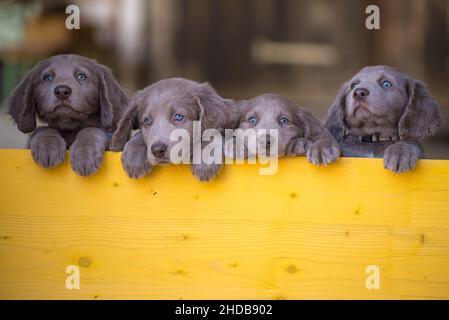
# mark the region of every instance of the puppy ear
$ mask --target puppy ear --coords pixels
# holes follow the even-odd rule
[[[345,120],[346,95],[347,94],[348,82],[345,82],[341,87],[337,95],[335,100],[329,110],[326,122],[325,121],[325,126],[337,140],[337,141],[341,141],[344,137],[347,126]]]
[[[327,131],[321,123],[310,113],[304,110],[298,108],[297,114],[297,118],[301,128],[304,136],[307,140],[314,141],[318,139]]]
[[[400,140],[419,140],[434,134],[437,129],[442,123],[442,116],[439,108],[437,104],[430,96],[426,86],[423,82],[410,79],[407,84],[407,90],[409,99],[398,125]]]
[[[128,99],[120,86],[117,82],[109,68],[103,65],[95,64],[98,71],[99,86],[98,90],[99,94],[99,100],[101,123],[108,130],[114,130],[116,127],[118,122],[121,118],[124,110],[128,103]]]
[[[136,95],[130,100],[129,104],[121,118],[118,123],[117,128],[112,137],[110,149],[113,151],[119,151],[123,150],[124,146],[128,140],[132,129],[137,126],[138,106],[136,99]]]
[[[39,79],[41,71],[49,65],[49,64],[46,60],[39,63],[25,75],[23,79],[15,89],[9,99],[9,113],[17,124],[19,130],[25,133],[33,132],[36,127],[36,117],[34,89]]]
[[[220,130],[228,128],[234,128],[235,124],[238,120],[238,114],[235,110],[234,104],[229,101],[227,102],[217,94],[215,90],[207,83],[205,83],[200,85],[199,89],[194,98],[196,103],[200,110],[200,115],[199,120],[201,121],[202,129],[214,128]]]

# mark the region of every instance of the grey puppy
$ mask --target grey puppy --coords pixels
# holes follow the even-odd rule
[[[266,144],[267,153],[270,154],[271,140],[274,138],[269,135],[269,130],[277,130],[277,156],[293,156],[306,155],[310,162],[317,165],[322,164],[328,164],[337,160],[340,154],[337,142],[329,132],[313,115],[302,109],[286,98],[275,94],[265,94],[251,99],[238,102],[238,108],[241,115],[239,129],[245,130],[251,128],[257,130],[264,129],[268,137],[259,140],[260,143]]]
[[[97,63],[93,60],[73,54],[65,54],[51,57],[38,63],[24,78],[14,91],[9,100],[9,113],[17,124],[19,130],[25,133],[33,132],[29,142],[33,159],[40,165],[46,168],[57,166],[64,161],[67,147],[70,147],[70,162],[74,171],[81,176],[88,176],[96,172],[102,164],[103,154],[109,145],[110,138],[127,104],[128,100],[124,93],[108,68]],[[36,129],[36,117],[48,125]]]
[[[201,130],[210,129],[218,129],[222,134],[225,129],[234,128],[237,122],[238,114],[233,109],[233,105],[226,100],[220,97],[210,85],[206,83],[201,84],[190,80],[179,78],[172,78],[162,80],[134,94],[124,115],[120,121],[112,140],[111,149],[118,151],[123,149],[122,162],[124,169],[131,178],[141,178],[150,172],[152,166],[172,163],[170,156],[173,146],[178,143],[169,139],[174,129],[185,129],[193,138],[193,121],[201,121]],[[192,173],[201,181],[208,181],[215,177],[222,168],[222,163],[214,163],[210,164],[202,163],[195,164],[191,162]],[[141,130],[127,142],[130,133],[133,128],[138,128]]]
[[[343,156],[356,157],[383,157],[385,168],[395,172],[405,172],[415,168],[419,158],[425,157],[418,140],[433,135],[442,122],[442,117],[438,105],[430,96],[424,83],[413,79],[406,74],[387,66],[370,66],[362,69],[350,80],[343,84],[330,110],[325,125],[339,142]]]

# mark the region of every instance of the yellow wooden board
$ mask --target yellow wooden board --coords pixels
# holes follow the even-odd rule
[[[143,180],[131,180],[123,173],[119,153],[107,153],[103,167],[98,174],[90,178],[77,177],[66,163],[56,169],[46,170],[34,164],[29,150],[0,150],[0,299],[38,298],[77,299],[116,299],[120,298],[171,299],[372,299],[449,298],[449,161],[435,160],[421,160],[415,172],[396,175],[383,169],[382,159],[341,159],[338,164],[325,167],[315,167],[302,158],[280,159],[278,174],[271,176],[258,175],[259,165],[227,165],[219,178],[209,183],[200,183],[191,175],[188,166],[172,166],[157,168]],[[78,266],[80,273],[80,290],[67,290],[66,285],[66,268],[70,265]],[[379,289],[368,289],[365,284],[367,277],[366,268],[371,265],[379,267]]]

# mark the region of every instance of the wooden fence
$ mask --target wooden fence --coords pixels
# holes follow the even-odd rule
[[[422,160],[414,172],[397,175],[383,169],[382,159],[341,159],[337,164],[326,167],[315,167],[302,158],[280,159],[277,175],[260,176],[258,165],[227,165],[218,179],[208,183],[200,183],[191,174],[188,166],[172,166],[157,168],[143,180],[131,180],[123,173],[119,153],[107,153],[101,172],[90,178],[78,177],[67,163],[57,168],[46,170],[34,164],[29,150],[0,150],[0,298],[5,299],[116,299],[121,298],[178,299],[342,299],[449,298],[449,161],[435,160]],[[79,289],[69,289],[75,282],[75,275],[79,275]]]

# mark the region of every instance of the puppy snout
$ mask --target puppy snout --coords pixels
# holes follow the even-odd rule
[[[151,151],[155,157],[164,157],[166,154],[167,149],[167,145],[161,142],[157,142],[151,145]]]
[[[266,150],[269,151],[275,142],[275,137],[270,134],[265,134],[267,135],[261,135],[259,136],[259,140],[258,142],[260,147],[265,147]]]
[[[358,88],[354,90],[353,94],[353,98],[356,100],[362,100],[366,98],[370,93],[368,89],[364,88]]]
[[[61,100],[67,99],[71,95],[72,91],[70,87],[65,85],[58,85],[54,90],[54,94],[56,97],[57,98]]]

